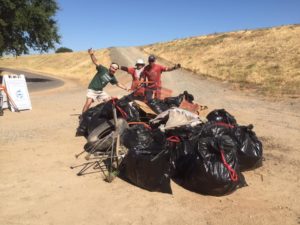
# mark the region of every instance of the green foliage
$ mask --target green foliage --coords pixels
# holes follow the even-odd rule
[[[59,43],[60,36],[58,35],[56,22],[53,17],[58,9],[58,6],[55,0],[0,0],[0,56],[6,53],[17,55],[29,53],[29,49],[42,52],[46,52],[50,49],[54,48],[55,43]]]
[[[69,52],[73,52],[73,50],[69,48],[65,47],[61,47],[59,48],[54,52],[57,53],[62,53]]]

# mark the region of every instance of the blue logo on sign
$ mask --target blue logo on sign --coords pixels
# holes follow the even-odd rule
[[[23,99],[24,97],[24,96],[21,90],[18,90],[16,93],[16,97],[19,99]]]

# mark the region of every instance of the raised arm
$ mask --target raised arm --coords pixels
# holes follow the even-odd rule
[[[128,67],[122,66],[120,66],[120,69],[126,72],[128,72]]]
[[[181,64],[176,64],[172,67],[166,67],[165,71],[171,71],[181,68]]]
[[[97,60],[94,54],[94,50],[91,48],[87,50],[89,51],[88,52],[90,56],[93,63],[97,66],[99,66],[100,65]]]

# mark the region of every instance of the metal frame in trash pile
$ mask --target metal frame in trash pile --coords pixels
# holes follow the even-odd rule
[[[84,157],[88,162],[78,165],[69,167],[72,169],[82,167],[82,169],[76,174],[79,176],[94,173],[101,171],[105,177],[106,182],[112,182],[116,176],[115,172],[118,168],[120,163],[120,159],[124,156],[119,154],[120,144],[120,139],[119,128],[118,126],[116,109],[113,105],[113,116],[115,124],[115,130],[113,131],[107,136],[103,139],[97,141],[96,145],[91,149],[88,154]],[[107,139],[112,137],[112,143],[110,147],[104,152],[96,152],[97,147],[107,140]],[[84,150],[80,153],[75,155],[75,158],[77,158],[82,154],[86,152]],[[96,171],[89,172],[87,171],[91,168]]]
[[[103,139],[98,140],[96,144],[88,153],[85,150],[80,153],[75,155],[75,158],[79,158],[80,155],[87,153],[86,156],[84,157],[88,162],[78,165],[69,167],[72,169],[82,167],[80,171],[76,175],[80,176],[93,173],[102,172],[104,176],[106,181],[110,183],[116,177],[120,163],[120,161],[126,154],[120,154],[120,136],[117,118],[116,108],[113,104],[113,115],[115,126],[115,130],[113,131]],[[179,107],[198,114],[207,110],[207,106],[202,106],[198,104],[192,104],[184,101],[180,107]],[[150,117],[154,117],[157,115],[148,105],[141,101],[135,100],[134,101],[138,106],[138,107],[146,113]],[[96,152],[97,147],[104,143],[107,139],[112,137],[112,143],[110,147],[104,152]],[[131,122],[130,124],[136,124],[139,122]],[[93,171],[89,172],[90,167]]]

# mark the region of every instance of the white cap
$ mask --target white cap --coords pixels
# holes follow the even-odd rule
[[[145,63],[143,59],[137,59],[136,64],[136,65],[139,64],[145,65]]]

